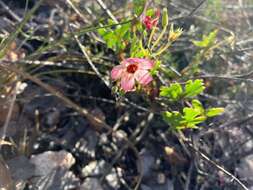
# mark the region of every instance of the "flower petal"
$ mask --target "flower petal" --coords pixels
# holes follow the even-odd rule
[[[120,62],[122,63],[120,63],[122,67],[126,67],[130,64],[132,64],[127,60],[129,59],[124,59],[124,60]]]
[[[122,77],[121,80],[121,85],[122,89],[126,92],[131,91],[134,89],[135,81],[134,75],[132,74],[125,73]]]
[[[111,72],[111,77],[113,80],[117,80],[122,77],[122,75],[124,71],[124,67],[122,65],[118,65],[114,67]]]
[[[149,72],[146,70],[138,69],[140,70],[137,70],[134,76],[135,76],[135,78],[140,84],[145,85],[146,85],[152,81],[153,79]]]
[[[139,63],[142,59],[143,58],[128,58],[123,61],[127,62],[129,64]]]
[[[145,70],[152,69],[154,66],[154,62],[150,60],[146,59],[143,59],[142,62],[140,62],[138,66],[139,66],[139,69],[145,69],[143,70],[147,69]]]
[[[141,58],[129,58],[124,61],[131,63],[130,64],[134,63],[138,63],[138,67],[141,69],[150,69],[154,66],[154,62],[152,60]]]

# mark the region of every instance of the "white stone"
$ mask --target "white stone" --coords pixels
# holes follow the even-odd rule
[[[75,159],[72,155],[72,154],[65,151],[61,151],[57,152],[53,151],[48,151],[37,155],[33,155],[31,158],[31,164],[32,162],[35,166],[35,174],[41,176],[50,174],[53,170],[59,167],[63,168],[68,169],[75,163]]]

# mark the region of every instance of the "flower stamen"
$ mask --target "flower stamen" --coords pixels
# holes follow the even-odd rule
[[[127,72],[130,73],[135,73],[136,72],[138,68],[137,64],[131,64],[127,66]]]

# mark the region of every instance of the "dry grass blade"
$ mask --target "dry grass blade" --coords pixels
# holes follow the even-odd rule
[[[96,0],[97,2],[103,9],[108,15],[115,23],[118,23],[118,21],[112,13],[107,7],[105,3],[101,0]]]
[[[0,146],[5,145],[7,145],[12,146],[13,144],[11,142],[7,141],[1,139],[0,142]]]
[[[105,84],[108,88],[109,86],[109,81],[108,81],[105,79],[104,78],[102,75],[95,66],[91,60],[86,50],[85,49],[85,48],[78,39],[77,36],[74,36],[77,43],[88,62],[91,67],[93,70],[97,75]]]
[[[15,31],[9,35],[7,39],[2,43],[0,45],[0,57],[2,58],[8,50],[8,49],[11,44],[11,43],[15,41],[15,39],[19,33],[20,33],[22,29],[32,16],[34,13],[39,7],[43,1],[44,0],[39,0],[31,10],[31,11],[28,12],[22,21],[17,27]]]
[[[67,105],[74,109],[75,110],[80,114],[86,117],[91,123],[96,124],[96,126],[94,126],[97,131],[102,131],[100,130],[107,129],[105,130],[110,131],[112,130],[110,126],[108,125],[103,121],[97,117],[89,113],[90,112],[86,109],[81,107],[65,96],[57,90],[55,89],[51,86],[47,84],[46,84],[39,79],[19,69],[12,65],[0,65],[0,69],[1,68],[5,70],[13,72],[22,77],[25,79],[31,80],[31,81],[35,83],[49,92],[53,95],[57,97],[61,100]]]

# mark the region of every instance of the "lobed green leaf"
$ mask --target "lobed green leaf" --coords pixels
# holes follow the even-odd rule
[[[202,92],[204,91],[205,87],[202,79],[198,79],[194,81],[191,80],[187,81],[186,85],[185,86],[184,96],[190,98],[191,98],[198,95]]]
[[[203,36],[201,41],[196,41],[194,40],[192,41],[195,46],[204,48],[209,47],[214,44],[217,36],[218,30],[213,30],[215,31],[210,32],[208,36],[204,35]]]
[[[178,83],[172,83],[169,87],[163,86],[160,88],[160,96],[166,97],[174,101],[175,101],[179,100],[183,92],[183,90],[180,84]]]
[[[218,107],[214,108],[210,108],[206,110],[206,113],[207,117],[212,117],[222,114],[224,112],[224,108]]]

